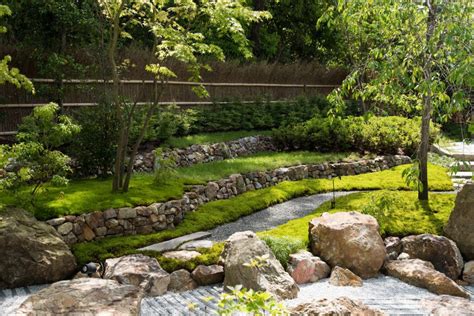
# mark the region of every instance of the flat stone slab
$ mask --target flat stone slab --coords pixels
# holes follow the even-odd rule
[[[169,258],[170,259],[174,259],[182,261],[187,261],[192,260],[197,257],[201,255],[202,254],[196,251],[179,250],[177,251],[172,251],[163,253],[163,257]]]
[[[154,244],[138,249],[138,250],[143,251],[149,251],[164,252],[174,250],[183,244],[187,242],[202,239],[211,236],[210,232],[204,231],[206,232],[198,232],[183,236],[177,238],[162,242]]]
[[[200,248],[202,248],[209,249],[213,247],[214,243],[213,241],[207,240],[195,240],[197,241],[193,241],[187,242],[183,244],[179,247],[179,250],[196,250]]]

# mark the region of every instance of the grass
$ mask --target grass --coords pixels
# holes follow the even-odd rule
[[[377,191],[354,193],[337,199],[335,210],[330,208],[330,202],[325,203],[308,216],[290,221],[273,229],[258,234],[263,237],[282,237],[289,236],[307,244],[308,242],[308,225],[309,221],[325,212],[334,213],[338,212],[359,211],[370,214],[377,218],[382,234],[388,236],[404,236],[423,233],[442,234],[444,225],[448,222],[449,215],[454,207],[455,194],[440,194],[430,193],[429,202],[425,203],[418,201],[416,192],[406,191],[394,191],[381,190]],[[391,203],[384,209],[370,206],[375,205],[382,199],[387,199],[388,197]]]
[[[299,196],[325,192],[332,190],[332,180],[324,179],[307,179],[307,180],[283,182],[273,187],[247,192],[231,199],[215,201],[202,205],[197,211],[187,214],[184,220],[173,230],[167,230],[147,235],[141,235],[113,237],[87,243],[79,243],[72,247],[79,264],[95,260],[103,260],[110,257],[114,257],[137,252],[136,249],[153,243],[167,240],[198,231],[211,229],[219,225],[234,221],[243,216],[248,215],[272,205],[286,201]],[[406,166],[397,166],[389,170],[374,173],[343,177],[334,181],[336,190],[409,190],[404,182],[401,175]],[[444,167],[429,165],[430,190],[452,190],[452,185]]]
[[[133,176],[129,192],[125,193],[111,193],[111,179],[98,179],[72,180],[67,187],[58,187],[48,186],[38,196],[34,206],[21,202],[29,200],[24,197],[29,194],[27,187],[17,195],[13,195],[8,192],[0,191],[0,206],[10,205],[23,207],[33,212],[38,219],[44,219],[71,214],[78,214],[105,209],[143,205],[180,198],[189,184],[203,184],[211,180],[217,180],[228,176],[234,173],[243,173],[268,170],[280,167],[308,163],[320,163],[326,161],[337,161],[349,157],[349,154],[341,153],[336,154],[307,152],[277,153],[260,153],[256,155],[196,165],[184,168],[178,168],[175,176],[169,179],[155,183],[153,174],[138,173]]]
[[[263,130],[259,131],[252,130],[248,131],[231,131],[227,132],[205,133],[198,134],[185,136],[181,137],[171,137],[164,145],[174,148],[185,148],[194,144],[210,144],[222,142],[232,141],[241,138],[251,136],[257,136],[255,135],[266,136],[271,135],[271,130]]]

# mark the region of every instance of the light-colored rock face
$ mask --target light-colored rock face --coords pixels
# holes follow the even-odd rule
[[[324,278],[328,277],[331,270],[329,266],[323,261],[318,257],[313,256],[310,252],[306,251],[303,251],[290,255],[287,271],[297,284],[312,283]]]
[[[192,260],[201,255],[200,253],[196,251],[179,250],[177,251],[172,251],[163,253],[163,256],[170,259],[174,259],[182,261],[185,261]]]
[[[75,259],[69,248],[54,229],[48,224],[38,221],[26,211],[19,209],[8,209],[0,214],[0,288],[14,288],[29,285],[50,283],[70,277],[75,273],[77,268]]]
[[[223,258],[225,263],[224,271],[225,271],[224,287],[231,286],[241,285],[245,288],[260,291],[267,291],[280,299],[291,299],[296,297],[299,289],[295,282],[287,272],[285,272],[281,264],[275,257],[267,245],[261,240],[251,231],[234,233],[226,242],[223,254]],[[256,267],[248,264],[253,260],[257,260],[261,263]]]
[[[463,276],[463,280],[469,283],[470,284],[474,284],[474,261],[469,261],[464,265]]]
[[[311,250],[313,254],[319,257],[333,267],[338,266],[347,268],[363,278],[369,278],[377,275],[385,260],[386,252],[384,243],[379,233],[379,226],[376,220],[372,216],[366,215],[356,212],[339,212],[341,213],[329,214],[325,213],[320,217],[313,219],[309,225],[309,234]]]
[[[210,266],[200,265],[195,268],[192,274],[193,279],[200,285],[207,285],[219,283],[224,280],[224,268],[219,265],[212,265]]]
[[[158,296],[163,294],[167,291],[168,285],[170,282],[170,275],[162,269],[156,259],[139,254],[105,260],[105,268],[104,279],[110,279],[115,280],[122,284],[127,284],[136,286],[145,293],[151,296]]]
[[[459,249],[453,241],[443,236],[437,236],[429,234],[421,234],[423,235],[409,236],[402,239],[403,252],[408,254],[411,258],[415,258],[430,262],[434,265],[435,269],[445,274],[452,279],[455,280],[460,276],[462,271],[464,262]]]
[[[341,297],[334,299],[330,300],[326,299],[315,300],[311,302],[301,304],[289,310],[290,314],[295,316],[304,315],[316,316],[319,315],[356,315],[373,316],[384,315],[383,313],[377,310],[370,308],[361,302],[359,301],[350,299],[346,297]]]
[[[195,280],[192,278],[191,273],[184,269],[180,269],[180,270],[175,271],[170,274],[170,282],[168,286],[168,290],[174,292],[179,292],[188,291],[197,288],[198,286]]]
[[[429,262],[418,259],[409,259],[405,260],[399,260],[389,261],[385,263],[384,267],[388,275],[392,276],[412,285],[428,289],[430,291],[437,294],[444,294],[469,298],[469,294],[465,290],[444,274],[434,269],[434,266]]]
[[[360,287],[364,284],[363,283],[362,279],[351,271],[347,269],[336,266],[332,271],[330,276],[329,283],[335,286],[347,286]]]
[[[474,260],[474,183],[472,184],[466,184],[456,198],[455,207],[450,216],[448,223],[445,228],[445,234],[457,244],[465,260]]]
[[[139,315],[142,296],[142,292],[135,287],[130,285],[122,285],[115,281],[93,278],[83,278],[70,281],[60,281],[32,295],[20,306],[15,315],[56,315],[60,314],[77,315]]]
[[[421,301],[421,305],[426,311],[429,315],[438,316],[455,315],[459,316],[464,315],[474,315],[474,302],[467,299],[444,295],[438,297],[432,298],[426,298]]]

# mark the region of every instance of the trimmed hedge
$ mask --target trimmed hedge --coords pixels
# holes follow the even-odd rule
[[[397,116],[377,117],[374,116],[367,119],[363,117],[349,117],[342,119],[333,119],[316,117],[304,123],[291,127],[283,127],[273,131],[273,136],[277,146],[282,149],[291,150],[299,149],[314,150],[325,152],[330,151],[349,151],[370,152],[378,154],[398,154],[403,153],[409,155],[415,154],[420,140],[420,127],[421,121],[419,118],[409,119]],[[432,126],[432,132],[431,137],[433,141],[439,132],[438,127]]]

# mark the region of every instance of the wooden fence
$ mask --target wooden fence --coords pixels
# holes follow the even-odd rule
[[[179,106],[203,106],[234,99],[245,103],[252,102],[261,97],[274,102],[284,100],[290,100],[303,95],[309,97],[328,93],[339,85],[299,84],[252,83],[204,83],[173,81],[169,81],[166,86],[161,97],[161,105],[175,104]],[[0,85],[0,135],[14,135],[18,125],[23,117],[31,113],[33,108],[58,99],[56,83],[53,79],[32,79],[37,93],[34,95],[10,85]],[[75,79],[63,80],[62,96],[63,106],[67,108],[90,106],[94,106],[105,96],[110,95],[112,87],[112,80],[87,79],[83,80]],[[154,81],[150,80],[122,80],[120,86],[120,94],[126,98],[139,104],[146,104],[152,101]],[[198,98],[191,88],[202,84],[210,94],[210,98]]]

